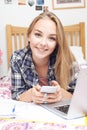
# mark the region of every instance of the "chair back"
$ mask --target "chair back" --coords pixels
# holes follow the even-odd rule
[[[7,44],[7,48],[8,62],[8,68],[10,65],[10,58],[12,54],[14,51],[22,48],[26,46],[27,42],[27,36],[26,38],[27,31],[27,27],[21,27],[9,25],[6,25],[6,30]]]

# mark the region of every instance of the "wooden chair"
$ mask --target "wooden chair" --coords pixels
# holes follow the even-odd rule
[[[8,62],[8,68],[10,64],[10,58],[13,52],[16,50],[23,48],[23,47],[27,45],[26,44],[27,40],[26,42],[27,38],[26,39],[27,28],[25,27],[21,27],[9,25],[6,25],[6,30],[7,44],[7,48]]]
[[[27,42],[26,40],[27,38],[26,37],[27,27],[19,27],[10,25],[6,25],[6,29],[7,43],[7,47],[8,63],[8,68],[10,64],[10,58],[14,50],[17,50],[24,47],[24,45],[25,47]],[[85,24],[86,23],[82,22],[81,23],[73,25],[65,26],[64,29],[67,41],[70,46],[74,46],[73,45],[77,46],[81,46],[82,48],[82,50],[85,58]]]

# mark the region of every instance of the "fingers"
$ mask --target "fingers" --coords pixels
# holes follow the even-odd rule
[[[36,85],[32,87],[37,91],[40,91],[41,87],[40,85]]]
[[[63,97],[62,95],[62,91],[61,90],[59,91],[54,94],[48,94],[47,99],[46,98],[47,103],[53,103],[61,101]]]
[[[57,81],[53,80],[51,82],[52,87],[53,86],[58,86],[59,85]]]
[[[40,92],[41,87],[38,85],[33,87],[32,90],[32,101],[37,104],[48,103],[52,103],[57,102],[61,100],[62,100],[62,93],[60,85],[55,81],[52,81],[52,86],[56,87],[54,86],[58,87],[57,92],[53,94],[49,94],[43,93]]]
[[[47,98],[48,94],[46,93],[45,92],[42,99],[42,103],[46,104],[47,102]]]
[[[53,103],[58,102],[62,100],[62,96],[61,92],[59,93],[55,96],[54,94],[45,94],[41,96],[33,96],[33,102],[37,104],[48,103]]]
[[[43,95],[40,91],[41,88],[38,84],[36,87],[35,85],[32,89],[31,93],[32,97],[32,101],[37,104],[41,104],[42,103]]]
[[[34,98],[33,102],[37,104],[47,103],[47,93],[45,93],[42,97],[38,97]]]
[[[53,80],[52,82],[51,80],[51,85],[53,86],[57,86],[59,88],[56,90],[60,90],[60,86],[57,81]]]

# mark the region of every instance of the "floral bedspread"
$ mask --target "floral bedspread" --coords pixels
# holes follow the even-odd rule
[[[70,125],[62,124],[58,123],[60,124],[56,123],[50,123],[44,122],[30,121],[20,121],[9,119],[11,120],[1,119],[0,120],[0,130],[87,130],[87,126],[86,125],[84,126],[78,125],[80,126]]]
[[[1,98],[6,98],[7,99],[11,98],[11,80],[10,76],[6,75],[8,76],[1,77],[0,80],[0,98],[3,97]]]

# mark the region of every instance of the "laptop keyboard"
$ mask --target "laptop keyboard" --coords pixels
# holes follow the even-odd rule
[[[59,106],[54,108],[62,112],[67,114],[68,113],[69,105],[65,105],[63,106]]]

